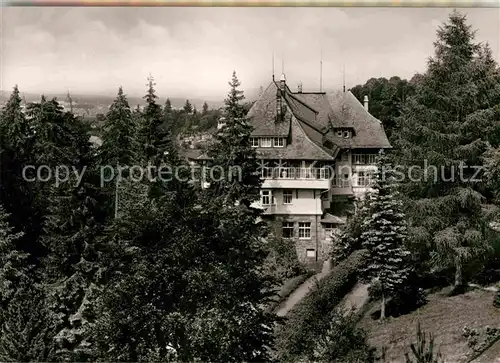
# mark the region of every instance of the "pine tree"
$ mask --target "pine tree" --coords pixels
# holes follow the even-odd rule
[[[47,303],[52,312],[58,317],[56,328],[57,355],[59,359],[83,361],[94,358],[89,347],[90,334],[88,326],[93,317],[89,313],[89,299],[96,285],[100,283],[99,276],[102,272],[103,268],[98,257],[100,253],[99,238],[103,232],[103,228],[109,216],[106,206],[106,195],[100,187],[99,164],[89,142],[88,131],[81,121],[73,118],[71,114],[65,114],[65,119],[60,126],[66,129],[73,138],[71,158],[73,162],[70,166],[82,176],[79,183],[74,172],[70,176],[68,181],[62,185],[53,187],[48,191],[49,206],[45,224],[45,234],[41,237],[47,253],[43,261],[43,278],[48,290]],[[64,148],[65,144],[59,145],[56,138],[54,146]]]
[[[117,165],[130,166],[137,160],[137,153],[136,126],[133,119],[131,110],[126,96],[123,92],[122,87],[119,87],[117,98],[115,99],[106,116],[103,135],[103,143],[99,151],[101,159],[109,165],[116,167]]]
[[[193,111],[193,107],[188,99],[187,98],[184,106],[183,109],[186,114],[191,114]]]
[[[107,114],[104,126],[103,143],[99,150],[99,156],[102,166],[108,165],[114,168],[115,182],[113,186],[106,188],[109,198],[108,204],[112,206],[116,217],[120,211],[121,193],[121,187],[120,183],[122,178],[127,182],[128,176],[128,169],[139,162],[139,144],[137,138],[137,125],[134,119],[126,97],[123,92],[122,86],[120,87],[116,98]]]
[[[254,150],[250,145],[249,137],[252,130],[246,119],[240,101],[244,99],[243,92],[238,89],[240,84],[234,71],[225,107],[226,125],[218,135],[214,144],[208,153],[212,157],[211,166],[222,168],[225,174],[220,176],[220,180],[210,180],[210,187],[203,194],[201,209],[205,212],[199,217],[198,224],[204,228],[204,244],[210,246],[210,250],[205,253],[207,261],[216,268],[206,280],[211,289],[225,292],[221,296],[206,304],[204,318],[200,320],[197,326],[202,327],[204,319],[208,319],[208,325],[200,331],[191,333],[193,337],[204,336],[197,348],[208,352],[201,360],[222,361],[243,361],[266,360],[273,341],[271,327],[275,318],[263,310],[271,289],[270,281],[262,272],[267,252],[262,237],[265,237],[267,230],[263,224],[256,222],[262,211],[252,207],[251,203],[257,199],[261,182],[257,174],[258,166]],[[211,326],[217,329],[211,338],[209,332]],[[233,170],[240,170],[240,179]],[[215,348],[208,350],[209,345]]]
[[[240,83],[234,71],[229,85],[230,90],[225,101],[224,117],[227,125],[218,131],[215,142],[209,151],[209,156],[213,159],[212,163],[221,173],[213,174],[215,179],[222,179],[211,183],[209,191],[215,195],[224,196],[226,203],[242,203],[248,206],[259,198],[260,188],[262,182],[258,173],[258,162],[255,149],[250,146],[250,138],[252,127],[245,117],[245,109],[241,103],[244,99],[243,91],[239,90]]]
[[[171,131],[166,129],[165,130],[163,113],[160,105],[156,103],[157,96],[154,88],[155,84],[152,75],[148,79],[148,90],[144,98],[147,104],[143,112],[143,124],[140,130],[141,141],[144,143],[144,154],[146,163],[150,163],[155,166],[158,167],[168,160],[169,156],[174,154],[174,144]]]
[[[34,182],[29,182],[22,177],[24,167],[35,164],[35,153],[34,149],[35,137],[32,124],[22,111],[18,87],[16,85],[10,97],[4,106],[0,115],[0,201],[9,215],[9,221],[13,228],[24,233],[16,242],[20,249],[32,255],[32,263],[41,252],[38,244],[34,243],[41,233],[43,208],[37,201],[38,195]]]
[[[13,229],[7,221],[8,215],[0,203],[0,287],[0,326],[4,317],[2,313],[15,293],[18,286],[23,280],[27,278],[27,254],[20,251],[16,248],[15,241],[21,237],[23,232],[13,233]]]
[[[207,114],[208,110],[209,110],[207,102],[205,102],[203,103],[202,114],[203,116]]]
[[[499,115],[495,107],[500,101],[500,74],[488,48],[474,42],[474,33],[466,21],[466,17],[454,11],[449,17],[449,21],[438,29],[434,57],[429,59],[427,72],[414,78],[415,94],[407,99],[398,122],[396,145],[398,151],[396,160],[403,168],[405,179],[402,190],[408,197],[407,213],[411,222],[410,241],[418,250],[423,262],[428,262],[436,268],[455,267],[455,288],[464,284],[463,271],[469,261],[489,250],[488,229],[483,213],[482,205],[486,202],[479,175],[475,175],[477,167],[482,165],[482,156],[487,148],[490,136],[497,134]],[[425,244],[432,240],[433,245],[429,254]]]
[[[364,231],[361,236],[362,244],[369,252],[369,262],[363,273],[369,280],[376,279],[381,289],[381,319],[385,319],[385,307],[386,299],[401,291],[410,274],[409,257],[410,253],[404,245],[407,234],[405,215],[402,211],[402,204],[395,189],[395,173],[385,154],[380,152],[374,184],[374,192],[370,195],[369,208],[370,212],[368,217],[363,223]]]

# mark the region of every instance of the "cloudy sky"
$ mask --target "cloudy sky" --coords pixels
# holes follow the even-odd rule
[[[364,82],[371,77],[389,77],[395,75],[408,78],[418,71],[424,71],[427,58],[432,54],[436,29],[448,16],[450,9],[434,8],[423,9],[413,8],[128,8],[32,8],[0,8],[2,54],[1,58],[0,89],[9,91],[16,82],[22,91],[29,93],[62,93],[69,89],[74,93],[114,94],[120,84],[129,95],[143,95],[147,77],[150,72],[156,78],[158,94],[162,97],[187,97],[217,100],[224,97],[233,68],[237,72],[244,90],[254,91],[271,80],[273,51],[275,55],[275,69],[278,76],[281,72],[283,58],[287,81],[293,89],[301,81],[305,90],[319,90],[319,60],[323,53],[323,88],[341,88],[344,63],[347,87]],[[496,57],[500,61],[500,9],[466,9],[469,21],[477,31],[477,40],[489,42]]]

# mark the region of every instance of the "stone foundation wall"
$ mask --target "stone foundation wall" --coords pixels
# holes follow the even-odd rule
[[[322,226],[320,222],[321,216],[319,215],[273,215],[262,218],[268,222],[271,232],[278,237],[282,237],[282,222],[294,222],[294,235],[292,239],[296,248],[298,259],[303,263],[314,265],[327,259],[331,243],[325,240]],[[307,239],[299,239],[299,222],[311,222],[311,238]],[[307,257],[307,250],[314,250],[316,256],[312,257]]]

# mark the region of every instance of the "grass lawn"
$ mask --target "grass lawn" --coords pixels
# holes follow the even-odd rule
[[[494,308],[492,304],[495,293],[481,290],[473,290],[462,295],[447,297],[443,291],[429,295],[427,304],[414,312],[397,318],[390,317],[383,323],[372,319],[370,314],[379,308],[377,304],[371,307],[360,321],[360,325],[368,331],[370,344],[379,350],[383,347],[387,347],[386,362],[404,362],[404,352],[409,343],[416,341],[416,332],[417,320],[420,320],[422,329],[427,333],[432,333],[436,336],[435,343],[447,362],[462,362],[468,350],[466,339],[462,337],[462,329],[466,326],[470,328],[500,327],[500,309]],[[498,348],[500,353],[500,348],[495,344],[490,350]],[[484,355],[491,352],[486,351]]]

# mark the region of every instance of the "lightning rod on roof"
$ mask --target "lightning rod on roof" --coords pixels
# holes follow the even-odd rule
[[[274,82],[275,78],[274,62],[274,51],[272,54],[272,79]]]
[[[322,49],[321,47],[320,56],[320,92],[322,92]]]
[[[282,74],[284,74],[284,53],[282,53]]]
[[[343,72],[342,70],[343,76],[343,92],[345,92],[345,61],[343,64]]]

